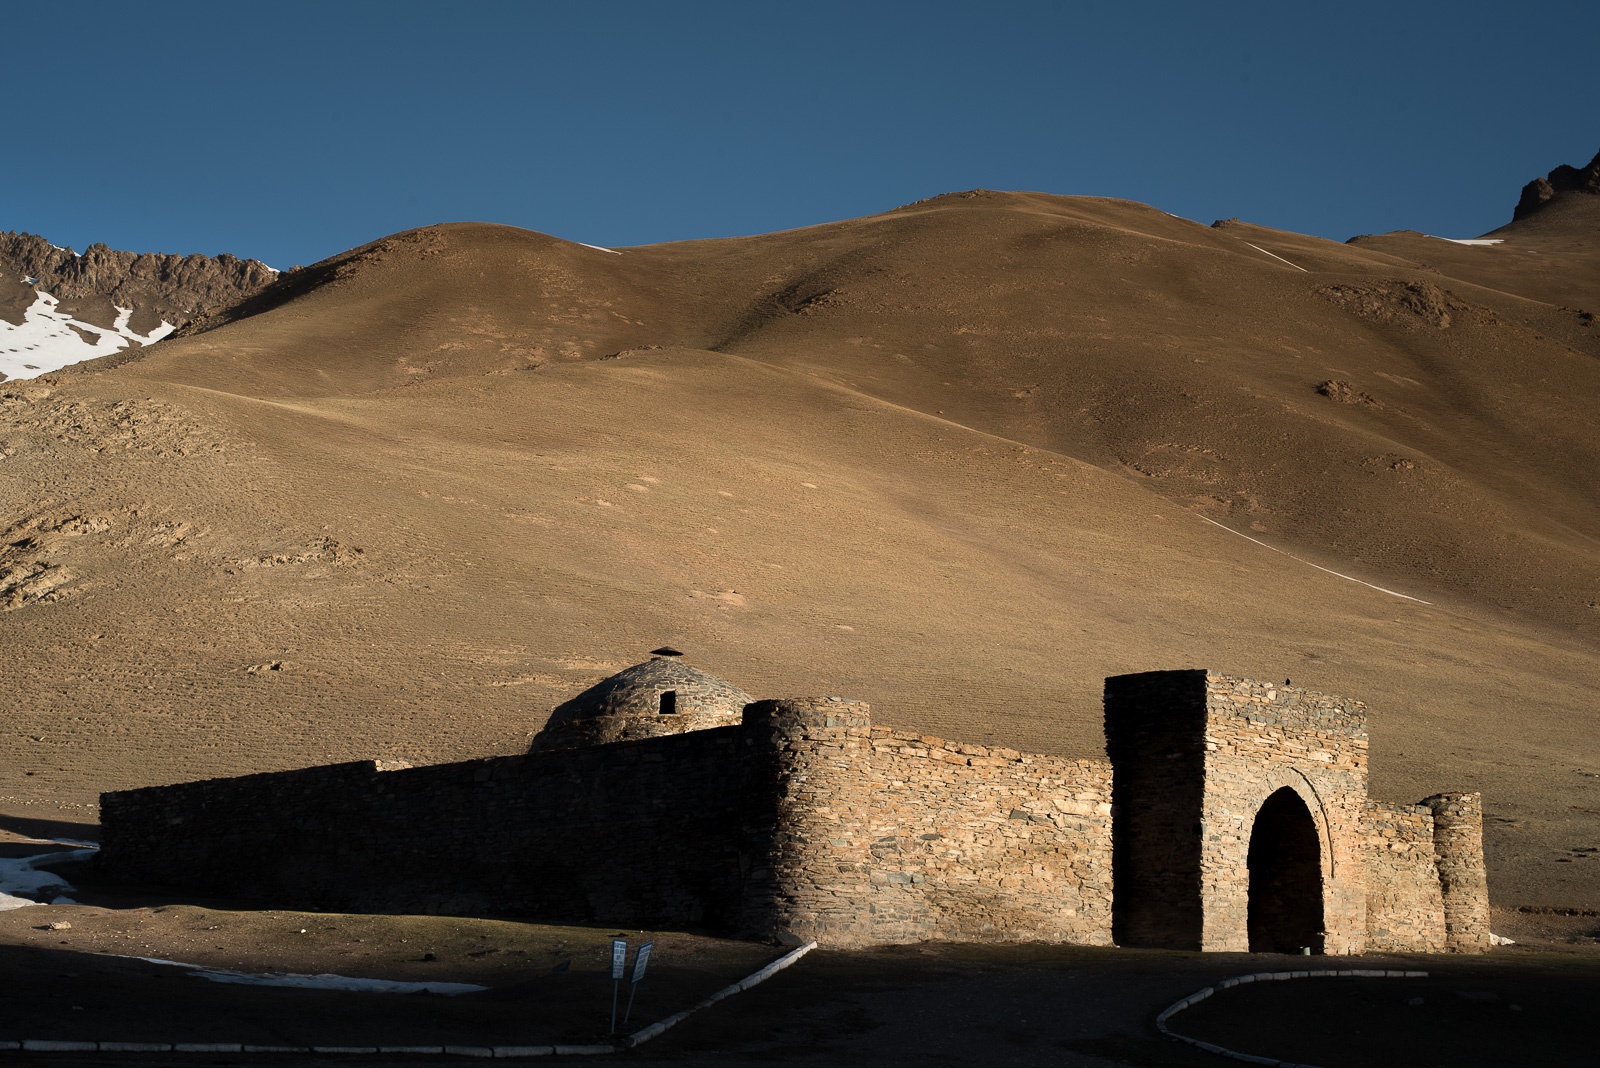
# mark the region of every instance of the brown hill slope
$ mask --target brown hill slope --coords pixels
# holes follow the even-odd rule
[[[1595,743],[1598,451],[1587,413],[1600,381],[1600,349],[1589,326],[1554,302],[1360,243],[1346,246],[1237,224],[1203,227],[1129,202],[973,191],[863,219],[780,234],[605,252],[507,228],[462,224],[399,234],[283,280],[239,314],[106,373],[70,374],[5,394],[0,493],[9,530],[0,577],[10,690],[0,804],[87,805],[101,788],[361,756],[434,760],[521,748],[551,705],[666,640],[755,693],[845,692],[873,701],[883,722],[1077,755],[1099,749],[1098,680],[1113,672],[1199,664],[1353,695],[1373,706],[1375,792],[1407,800],[1446,786],[1486,791],[1496,897],[1537,904],[1600,904],[1600,877],[1566,850],[1600,843],[1600,744]]]

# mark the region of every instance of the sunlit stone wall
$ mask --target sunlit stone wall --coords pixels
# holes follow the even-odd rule
[[[735,725],[416,769],[365,762],[104,794],[101,863],[109,875],[136,882],[320,908],[514,915],[543,920],[690,927],[758,937],[855,945],[923,940],[1024,940],[1242,951],[1250,947],[1250,842],[1266,800],[1287,790],[1305,806],[1288,809],[1318,906],[1305,942],[1329,951],[1475,949],[1489,941],[1478,795],[1442,794],[1417,807],[1368,803],[1364,710],[1354,701],[1194,670],[1113,677],[1105,685],[1109,764],[954,742],[873,725],[868,705],[832,697],[749,702]]]

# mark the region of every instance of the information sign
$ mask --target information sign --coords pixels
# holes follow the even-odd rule
[[[631,980],[635,984],[639,983],[645,974],[653,945],[653,941],[642,944],[636,954]]]
[[[616,1023],[618,996],[620,981],[624,978],[628,944],[625,939],[613,939],[612,944],[611,976],[613,980],[613,995],[611,1011],[611,1033],[616,1033]],[[630,1005],[631,1003],[631,992],[633,988],[630,985]]]

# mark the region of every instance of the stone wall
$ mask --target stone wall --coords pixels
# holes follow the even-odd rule
[[[1434,851],[1434,822],[1431,809],[1425,805],[1408,805],[1368,801],[1364,821],[1368,950],[1372,952],[1437,952],[1445,949],[1445,924],[1440,882]]]
[[[777,790],[762,834],[769,844],[747,893],[744,928],[797,942],[813,938],[838,945],[941,939],[959,941],[1028,940],[1111,943],[1110,768],[1103,762],[1063,760],[872,727],[865,704],[822,699],[755,703],[745,713],[752,746],[773,754]]]
[[[872,889],[866,845],[865,814],[851,785],[864,771],[870,727],[869,706],[836,698],[754,702],[745,710],[744,729],[750,751],[762,755],[770,776],[770,789],[751,800],[753,838],[756,844],[744,898],[742,926],[747,933],[770,933],[789,944],[812,940],[843,944],[904,940],[905,930],[915,924],[916,917],[878,915],[868,902]]]
[[[1068,760],[876,728],[870,732],[871,768],[856,792],[866,813],[872,878],[879,909],[919,916],[920,923],[906,935],[947,940],[1029,940],[1108,945],[1112,935],[1111,768],[1105,761]],[[887,902],[906,901],[898,910]]]
[[[728,929],[738,923],[750,764],[740,758],[740,728],[733,727],[591,749],[386,771],[369,762],[104,794],[102,866],[114,877],[152,884],[176,884],[193,893],[243,896],[285,904],[362,910],[531,915],[554,921],[628,922]]]
[[[1107,746],[1114,767],[1117,940],[1123,944],[1240,952],[1251,949],[1251,844],[1264,804],[1284,790],[1303,804],[1304,836],[1312,859],[1296,877],[1308,898],[1302,910],[1322,920],[1303,924],[1302,942],[1332,954],[1360,953],[1365,941],[1362,819],[1366,797],[1367,740],[1360,702],[1195,670],[1142,673],[1107,679],[1105,694]],[[1278,895],[1256,894],[1258,903]]]
[[[872,726],[867,705],[828,697],[749,703],[739,724],[573,749],[420,768],[389,768],[370,761],[103,795],[101,865],[125,880],[323,908],[531,916],[544,920],[691,927],[790,941],[854,945],[922,940],[1033,940],[1235,951],[1310,947],[1332,953],[1480,948],[1489,942],[1478,795],[1442,794],[1416,807],[1367,802],[1364,709],[1355,701],[1199,671],[1167,671],[1106,680],[1107,763],[1022,753]]]
[[[1365,815],[1368,745],[1363,704],[1309,691],[1220,675],[1206,675],[1206,799],[1202,821],[1201,882],[1206,911],[1201,949],[1238,952],[1250,949],[1248,856],[1257,813],[1278,790],[1292,790],[1310,814],[1320,839],[1324,951],[1333,955],[1362,953],[1366,940],[1363,819]]]
[[[1114,935],[1119,945],[1199,950],[1203,917],[1200,884],[1201,813],[1205,786],[1205,671],[1146,672],[1106,679],[1104,698],[1106,743],[1113,769],[1114,869],[1115,884]]]
[[[1478,793],[1451,793],[1432,796],[1421,802],[1433,812],[1434,852],[1442,889],[1443,910],[1447,944],[1450,949],[1461,952],[1485,952],[1490,947],[1489,908],[1482,842],[1482,801]]]
[[[575,750],[385,771],[372,761],[107,794],[102,802],[104,869],[114,877],[153,884],[177,882],[193,893],[243,896],[327,908],[537,916],[543,919],[707,927],[737,933],[849,945],[937,938],[956,940],[1032,939],[1110,943],[1110,775],[1106,764],[1042,757],[872,728],[867,705],[832,698],[752,703],[742,725]]]

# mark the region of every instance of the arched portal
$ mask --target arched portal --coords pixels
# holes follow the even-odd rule
[[[1314,953],[1322,953],[1324,920],[1320,841],[1314,819],[1302,798],[1287,786],[1270,795],[1257,814],[1251,834],[1247,859],[1249,874],[1248,923],[1249,948],[1253,952],[1299,953],[1306,946]]]

